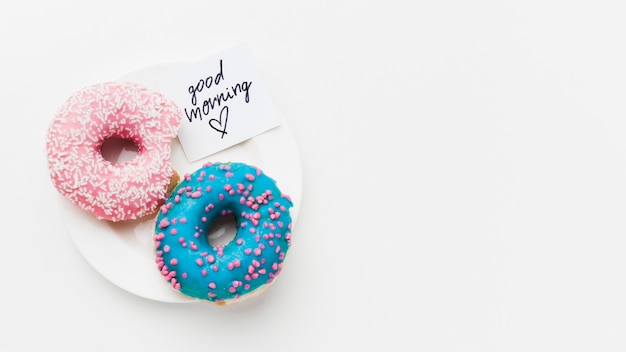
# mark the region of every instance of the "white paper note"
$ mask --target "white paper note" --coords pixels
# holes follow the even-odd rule
[[[244,43],[187,66],[176,72],[157,80],[157,84],[161,92],[176,102],[182,112],[182,122],[178,133],[178,137],[188,161],[193,162],[251,138],[279,125],[280,120],[268,91],[255,64],[251,50]]]

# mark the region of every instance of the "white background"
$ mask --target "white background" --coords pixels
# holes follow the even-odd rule
[[[3,222],[1,250],[0,350],[95,350],[314,351],[622,351],[626,349],[626,103],[626,5],[621,1],[310,1],[111,1],[4,1],[0,7],[0,87],[2,183],[4,187],[0,209]],[[57,107],[73,92],[89,84],[113,79],[152,64],[199,60],[241,41],[249,43],[277,106],[286,117],[299,144],[304,176],[303,198],[292,247],[280,279],[260,298],[228,308],[199,303],[175,304],[151,301],[126,292],[100,276],[78,252],[61,221],[57,197],[47,174],[44,144],[47,127]]]

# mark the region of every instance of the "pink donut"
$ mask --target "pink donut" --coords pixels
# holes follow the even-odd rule
[[[172,182],[178,176],[171,164],[171,142],[176,135],[181,119],[180,109],[163,95],[135,83],[106,82],[89,86],[71,95],[59,109],[49,127],[46,143],[49,173],[55,188],[74,204],[97,217],[114,222],[139,218],[156,212],[167,197]],[[131,141],[138,147],[137,154],[132,160],[121,163],[112,163],[105,159],[101,152],[101,146],[107,139],[116,137]]]

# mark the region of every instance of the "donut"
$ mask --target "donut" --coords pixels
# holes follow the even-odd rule
[[[171,287],[184,295],[218,305],[226,305],[240,302],[264,292],[280,273],[291,242],[292,219],[290,213],[293,203],[289,196],[281,192],[274,180],[257,167],[243,163],[234,162],[205,164],[193,173],[184,175],[172,194],[160,208],[155,219],[153,240],[156,254],[157,268]],[[214,221],[224,216],[232,216],[237,224],[234,238],[225,244],[212,245],[208,236],[208,231]]]
[[[178,181],[178,175],[171,164],[171,144],[181,122],[181,113],[177,106],[163,95],[138,84],[127,82],[105,82],[88,86],[71,95],[59,108],[49,127],[45,145],[47,153],[49,174],[56,190],[74,204],[99,219],[114,222],[139,218],[156,213]],[[133,142],[137,147],[137,155],[131,160],[120,163],[111,162],[105,159],[101,152],[102,143],[112,138],[118,138]]]

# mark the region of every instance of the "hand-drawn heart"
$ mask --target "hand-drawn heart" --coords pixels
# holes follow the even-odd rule
[[[210,119],[209,122],[210,127],[217,131],[221,133],[221,137],[223,140],[224,135],[227,134],[226,130],[228,118],[228,106],[224,106],[220,112],[220,114],[219,119]]]

